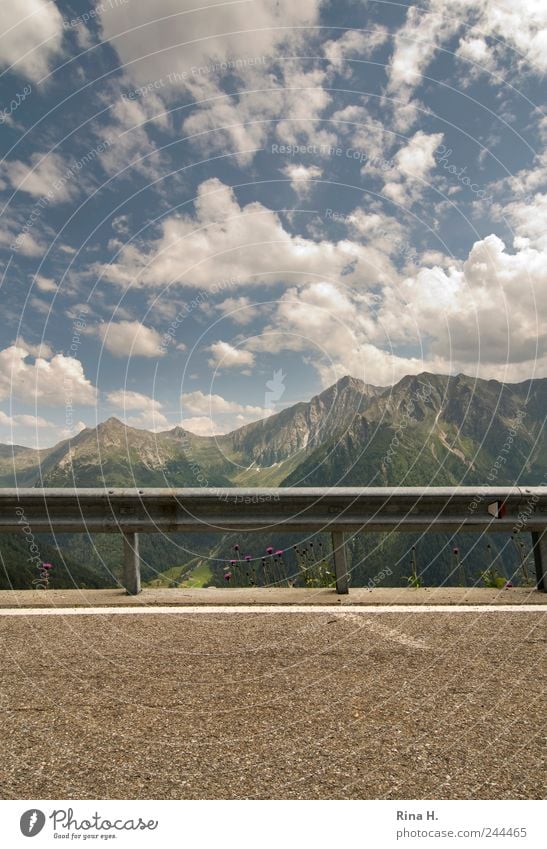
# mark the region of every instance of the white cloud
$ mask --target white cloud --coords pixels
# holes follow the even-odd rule
[[[222,341],[217,341],[210,346],[209,350],[212,356],[209,362],[210,366],[219,370],[231,368],[247,368],[254,365],[254,355],[250,352],[242,348],[236,348],[229,343]]]
[[[58,291],[58,284],[55,280],[51,279],[39,274],[35,274],[34,281],[39,289],[44,292],[50,293]]]
[[[36,345],[31,344],[24,340],[23,336],[19,336],[13,343],[14,346],[25,349],[29,355],[35,358],[40,358],[51,359],[55,354],[48,343],[42,341]]]
[[[496,235],[490,235],[473,246],[466,261],[446,270],[439,268],[424,268],[398,286],[397,290],[386,288],[378,320],[389,336],[399,344],[423,344],[433,357],[440,359],[448,367],[490,378],[520,380],[535,373],[547,375],[547,253],[524,243],[515,253],[508,253],[503,242]]]
[[[325,43],[323,49],[326,58],[334,65],[338,67],[348,60],[369,58],[377,48],[384,44],[389,38],[388,30],[383,26],[378,26],[373,30],[369,31],[353,30],[348,30],[338,38]]]
[[[382,122],[371,115],[368,109],[361,106],[351,105],[332,113],[330,119],[338,134],[348,139],[348,145],[366,155],[367,159],[365,167],[367,174],[381,173],[381,164],[389,159],[389,152],[395,140],[394,134],[388,130]]]
[[[194,108],[183,122],[183,129],[203,154],[236,152],[239,164],[248,164],[274,127],[279,139],[288,142],[313,138],[315,143],[334,143],[334,136],[318,124],[318,119],[331,100],[324,87],[328,72],[320,69],[305,70],[295,57],[310,38],[310,31],[304,28],[318,23],[321,0],[302,0],[297,4],[284,0],[255,0],[222,5],[205,3],[198,9],[191,0],[156,0],[152,8],[140,3],[130,10],[122,7],[105,8],[101,15],[104,35],[117,51],[127,74],[143,87],[156,86],[151,91],[168,103],[176,101],[181,92],[194,100]],[[238,94],[228,95],[222,82],[227,74],[231,74],[230,89]],[[291,59],[282,61],[284,50]]]
[[[212,436],[220,434],[222,430],[209,416],[197,416],[182,419],[179,424],[184,429],[199,436]]]
[[[293,38],[291,28],[317,23],[320,0],[300,0],[299,4],[286,0],[255,0],[250,4],[245,2],[220,5],[214,0],[206,0],[198,5],[192,0],[155,0],[154,4],[139,3],[127,4],[103,4],[101,20],[104,39],[110,40],[120,57],[122,65],[127,65],[132,76],[141,83],[167,78],[171,74],[179,74],[178,86],[183,86],[186,78],[195,78],[192,68],[204,68],[203,75],[215,74],[207,69],[210,64],[247,57],[275,56],[281,44]]]
[[[443,267],[424,267],[401,281],[388,283],[374,293],[329,282],[311,283],[290,289],[283,294],[265,332],[247,341],[245,347],[257,355],[263,352],[298,351],[315,366],[326,386],[345,372],[379,385],[390,384],[404,375],[425,370],[441,373],[463,372],[490,379],[517,381],[532,376],[547,376],[547,246],[545,242],[546,209],[540,218],[538,205],[526,216],[526,205],[522,204],[509,211],[515,218],[521,214],[520,233],[532,232],[536,238],[516,237],[514,252],[508,252],[502,240],[493,234],[475,243],[464,263],[443,258]]]
[[[57,425],[54,423],[41,417],[27,414],[18,414],[11,416],[0,410],[0,426],[17,428],[21,427],[36,428],[40,429],[51,428],[56,429]]]
[[[233,322],[240,325],[248,324],[256,318],[265,309],[262,305],[259,307],[251,303],[251,300],[246,296],[228,298],[216,305],[216,309]]]
[[[207,395],[198,391],[184,394],[181,398],[184,408],[193,415],[184,417],[179,423],[181,427],[195,434],[205,436],[222,435],[238,428],[245,424],[259,420],[274,413],[273,409],[268,409],[252,405],[243,405],[236,402],[231,402],[218,395]],[[220,416],[221,424],[216,420],[216,416]]]
[[[393,270],[388,258],[372,245],[363,245],[347,240],[335,243],[325,240],[318,242],[292,235],[285,230],[278,215],[257,201],[241,207],[232,189],[214,178],[199,185],[194,215],[171,216],[163,221],[161,238],[151,243],[148,251],[142,251],[134,245],[128,245],[120,251],[118,263],[99,265],[96,269],[112,282],[133,287],[170,285],[175,283],[215,290],[216,281],[229,279],[239,286],[251,281],[272,284],[279,280],[287,281],[307,275],[336,278],[344,274],[348,280],[358,279],[362,285],[391,277]]]
[[[29,414],[18,414],[10,415],[0,410],[0,442],[4,444],[25,446],[38,449],[47,447],[55,444],[62,439],[75,436],[86,425],[79,421],[69,430],[60,428],[58,424],[42,417]]]
[[[459,45],[455,55],[459,58],[467,62],[466,69],[470,79],[473,79],[483,72],[494,72],[497,66],[494,52],[487,44],[483,37],[470,36],[460,39]]]
[[[42,75],[46,74],[60,53],[63,36],[62,17],[55,3],[44,0],[2,0],[2,33],[0,33],[0,66],[13,66],[13,71],[22,75],[33,81],[38,81]]]
[[[5,211],[2,216],[0,231],[0,246],[7,248],[11,251],[16,251],[22,255],[31,257],[42,256],[47,246],[40,243],[29,231],[23,232],[25,221],[24,217],[20,216],[14,216]]]
[[[516,235],[515,246],[522,247],[530,244],[547,252],[547,193],[538,192],[533,196],[513,201],[502,206],[494,208],[493,212],[512,224]]]
[[[120,418],[129,426],[145,428],[156,431],[169,427],[168,420],[162,411],[164,405],[157,400],[141,393],[132,390],[120,389],[109,392],[106,397],[109,404],[116,409]],[[139,412],[139,415],[127,416],[128,412]]]
[[[421,76],[434,56],[437,46],[461,26],[462,21],[459,15],[459,2],[453,5],[458,8],[451,9],[449,15],[443,14],[438,8],[439,0],[432,0],[421,7],[409,6],[405,22],[396,34],[393,51],[388,70],[388,92],[398,95],[407,94],[421,84]]]
[[[512,199],[512,204],[522,204],[521,200],[514,199],[526,194],[529,195],[547,187],[547,151],[542,151],[534,157],[534,161],[531,167],[520,170],[515,174],[508,178],[499,182],[495,187],[498,190],[508,187],[511,193]],[[505,212],[506,202],[499,208],[500,218]],[[530,196],[526,201],[526,207],[530,210]],[[542,196],[538,194],[534,200],[534,204]],[[539,217],[543,220],[543,214]]]
[[[121,389],[112,391],[107,394],[107,401],[114,406],[127,410],[133,411],[138,410],[162,410],[162,404],[157,400],[138,392],[124,389]]]
[[[62,179],[68,167],[61,155],[56,153],[43,154],[35,153],[30,157],[30,164],[17,160],[4,160],[1,166],[0,174],[8,180],[13,189],[29,194],[36,198],[47,198],[48,203],[61,203],[70,200],[78,191],[78,181],[69,182]]]
[[[289,163],[282,171],[291,181],[290,185],[294,192],[301,198],[309,196],[314,185],[314,181],[318,180],[323,174],[322,169],[314,165],[310,166],[294,163]]]
[[[247,72],[245,83],[236,96],[227,95],[214,79],[203,79],[191,86],[197,107],[184,122],[183,129],[204,154],[236,152],[238,164],[245,165],[251,162],[257,150],[264,147],[269,135],[285,144],[334,145],[336,137],[320,120],[332,99],[323,86],[328,80],[328,72],[317,69],[306,72],[296,60],[281,65],[276,75],[264,66]]]
[[[93,405],[96,400],[96,390],[85,376],[81,362],[75,358],[58,354],[50,358],[37,357],[32,364],[27,361],[32,355],[29,349],[19,344],[0,351],[0,400],[14,397],[27,401],[31,399],[51,406],[66,405],[69,400],[71,404]]]
[[[422,81],[422,77],[440,47],[466,26],[465,36],[461,39],[457,55],[477,62],[490,70],[494,67],[493,52],[486,39],[493,39],[497,54],[509,49],[509,59],[513,67],[542,74],[547,70],[547,8],[543,0],[523,0],[519,4],[508,0],[453,0],[448,14],[445,0],[430,0],[419,7],[410,5],[404,25],[397,31],[394,48],[388,71],[388,91],[398,97],[407,97]]]
[[[508,0],[486,0],[476,25],[477,29],[494,37],[504,39],[507,45],[516,52],[511,51],[511,59],[522,66],[524,70],[534,71],[540,75],[547,71],[547,7],[542,0],[522,0],[518,4]]]
[[[434,152],[442,142],[443,134],[439,133],[429,135],[420,130],[413,135],[408,141],[394,156],[395,167],[385,173],[386,181],[383,188],[383,193],[392,200],[401,205],[410,204],[419,199],[430,183],[430,175],[435,166]]]
[[[271,410],[264,407],[242,404],[238,402],[228,400],[217,394],[206,394],[199,390],[193,392],[181,394],[181,402],[184,408],[191,414],[196,415],[234,414],[235,413],[243,415],[248,418],[257,419],[271,414]]]
[[[162,338],[159,332],[142,324],[138,321],[121,321],[101,324],[95,330],[103,340],[106,349],[115,356],[122,357],[140,356],[152,358],[163,356],[163,349],[161,348]]]
[[[249,340],[247,347],[256,352],[278,353],[284,350],[301,351],[316,368],[324,384],[329,385],[345,374],[351,374],[373,384],[387,385],[410,373],[418,373],[434,365],[433,361],[418,357],[398,356],[390,351],[390,341],[372,316],[373,301],[368,296],[328,282],[321,282],[290,289],[281,297],[276,314],[270,323],[266,333]]]
[[[131,178],[136,170],[152,181],[164,175],[164,160],[148,132],[149,125],[155,125],[164,130],[170,128],[170,119],[164,102],[152,90],[139,98],[134,95],[134,89],[130,79],[124,78],[107,88],[101,99],[108,112],[109,120],[108,124],[98,123],[94,125],[95,136],[106,146],[100,157],[101,166],[108,175]],[[116,220],[118,232],[123,233],[123,220],[127,216],[119,216]]]

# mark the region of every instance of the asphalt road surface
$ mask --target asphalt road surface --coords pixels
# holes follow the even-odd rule
[[[543,798],[544,784],[547,617],[545,609],[450,612],[385,612],[335,607],[300,612],[283,610],[149,612],[146,616],[104,611],[97,615],[0,615],[1,670],[1,785],[3,798],[167,798],[351,798]]]

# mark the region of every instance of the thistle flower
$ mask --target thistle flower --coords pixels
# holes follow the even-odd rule
[[[252,559],[251,555],[246,555],[244,559],[248,562],[252,560]]]
[[[234,546],[234,550],[239,552],[240,548],[239,544],[235,544]]]
[[[232,577],[232,573],[228,572],[226,574],[225,572],[224,579],[229,582]]]
[[[455,547],[454,549],[453,547],[453,553],[454,555],[458,555],[459,553],[459,548]]]
[[[277,550],[275,553],[276,556],[282,556],[284,552],[282,551],[284,550]]]
[[[236,565],[237,561],[235,560],[230,560],[230,565]]]
[[[273,547],[269,546],[266,550],[267,554],[271,555],[273,552],[274,551]]]
[[[42,563],[42,569],[44,569],[49,570],[53,568],[53,565],[50,563]]]

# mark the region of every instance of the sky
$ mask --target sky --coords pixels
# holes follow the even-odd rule
[[[390,386],[406,375],[426,371],[516,382],[547,375],[547,119],[543,110],[547,64],[547,5],[541,0],[432,0],[418,4],[348,0],[228,0],[113,0],[87,1],[3,0],[0,27],[0,335],[0,442],[46,447],[114,415],[132,426],[162,431],[178,425],[202,435],[226,432],[311,397],[347,374],[373,385]]]

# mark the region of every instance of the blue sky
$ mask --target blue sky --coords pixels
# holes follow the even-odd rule
[[[179,424],[197,433],[222,433],[313,395],[346,374],[386,387],[410,372],[462,373],[513,382],[547,375],[546,121],[542,98],[547,67],[547,10],[537,0],[403,4],[399,3],[244,0],[222,3],[183,0],[76,2],[4,0],[0,39],[1,223],[0,441],[46,446],[114,414],[135,426],[163,431]]]

